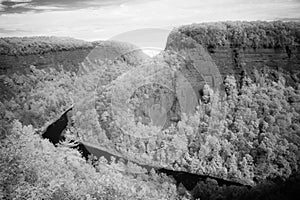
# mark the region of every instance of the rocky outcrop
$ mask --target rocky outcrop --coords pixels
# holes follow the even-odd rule
[[[183,26],[173,30],[170,35],[165,49],[171,49],[176,50],[181,54],[188,54],[196,63],[200,56],[194,54],[188,51],[195,48],[195,45],[202,45],[209,54],[222,76],[229,74],[235,74],[237,77],[241,72],[245,71],[248,75],[253,76],[254,69],[260,70],[266,67],[270,68],[276,71],[282,72],[288,84],[294,86],[300,81],[300,24],[295,22],[220,22],[216,23],[209,23],[195,24]],[[203,65],[213,70],[214,67],[203,64],[198,67],[205,71]],[[179,38],[181,40],[190,41],[188,45],[186,42],[178,44]]]

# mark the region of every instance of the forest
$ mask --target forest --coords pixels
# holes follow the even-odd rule
[[[18,37],[0,38],[0,55],[13,55],[13,56],[33,54],[43,54],[48,52],[55,51],[69,50],[81,48],[86,49],[94,47],[90,42],[88,42],[81,40],[75,39],[68,37],[57,37],[53,36],[49,37],[43,36],[37,37],[26,37],[20,38]]]
[[[40,69],[32,64],[28,74],[14,73],[0,76],[1,95],[0,100],[1,139],[0,152],[0,199],[7,199],[237,199],[289,199],[299,193],[300,124],[300,83],[295,88],[286,84],[283,72],[272,69],[267,66],[253,71],[254,77],[243,73],[238,76],[230,74],[223,77],[222,86],[219,90],[213,90],[208,83],[201,89],[195,112],[186,114],[180,111],[177,100],[173,96],[172,90],[165,85],[148,83],[142,86],[134,85],[137,89],[127,102],[130,112],[126,120],[127,113],[117,104],[119,99],[113,98],[114,92],[123,92],[137,80],[144,79],[143,75],[152,70],[148,67],[160,66],[163,70],[167,66],[170,70],[161,72],[166,78],[177,73],[182,65],[181,60],[169,52],[165,52],[151,61],[147,60],[141,68],[119,60],[109,62],[95,61],[101,67],[91,70],[85,66],[87,62],[80,63],[86,70],[80,74],[65,70],[62,66],[46,69]],[[249,45],[255,48],[265,47],[274,48],[281,48],[290,42],[283,38],[278,38],[278,32],[283,26],[288,35],[298,25],[293,23],[270,23],[258,22],[251,27],[249,23],[243,30],[247,30],[234,45]],[[25,54],[32,51],[36,53],[80,47],[89,48],[89,44],[82,42],[69,43],[69,39],[61,39],[61,45],[52,46],[52,39],[39,38],[24,43],[24,48],[14,48],[13,41],[17,44],[20,39],[1,39],[1,43],[8,43],[9,48],[0,49],[3,54]],[[228,22],[223,33],[218,26],[217,33],[214,28],[217,24],[209,25],[205,28],[197,25],[195,29],[184,26],[178,29],[208,45],[224,45],[234,30],[227,32],[233,22]],[[49,140],[42,137],[45,130],[72,105],[67,128],[62,133],[65,139],[57,144],[52,144]],[[194,188],[188,189],[181,183],[176,182],[175,176],[168,176],[155,170],[148,171],[139,165],[145,165],[177,172],[210,176],[205,180],[199,180]],[[91,157],[86,160],[77,149],[73,147],[79,142],[87,142],[109,152],[114,152],[124,159]],[[152,96],[162,102],[159,108],[151,107],[153,103]],[[136,69],[136,74],[131,74],[132,79],[122,79],[127,72]],[[150,105],[151,109],[160,111],[144,114],[145,108]],[[41,47],[25,49],[36,43],[41,43]],[[222,184],[219,180],[237,183],[235,185]],[[299,32],[292,34],[297,36],[293,41],[299,42]],[[162,127],[157,126],[161,121],[167,121]],[[203,38],[204,32],[212,32]],[[162,107],[169,107],[168,111],[163,111]],[[154,117],[157,121],[150,121]],[[260,31],[262,26],[265,32]]]
[[[178,30],[181,33],[191,37],[200,43],[210,48],[214,48],[218,46],[222,46],[231,45],[235,47],[268,48],[285,48],[285,46],[290,45],[292,46],[300,42],[300,31],[299,23],[295,22],[289,22],[275,21],[271,22],[261,21],[255,21],[251,22],[243,21],[228,21],[226,22],[219,22],[205,23],[186,25],[179,27]]]

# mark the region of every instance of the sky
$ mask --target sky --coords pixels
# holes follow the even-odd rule
[[[194,23],[205,22],[233,20],[261,20],[300,19],[300,0],[0,0],[0,37],[21,36],[51,35],[58,36],[68,36],[89,41],[96,40],[103,40],[112,38],[125,37],[127,32],[134,34],[126,37],[133,41],[137,40],[137,34],[143,34],[138,30],[146,30],[149,37],[152,30],[154,39],[159,38],[164,40],[171,29],[177,26]]]

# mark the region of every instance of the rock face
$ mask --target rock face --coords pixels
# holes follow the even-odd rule
[[[229,74],[234,74],[237,76],[244,70],[248,75],[253,76],[254,69],[261,70],[266,67],[270,68],[276,71],[281,71],[287,80],[287,84],[294,86],[300,81],[300,24],[293,22],[220,22],[221,23],[193,24],[180,27],[172,31],[167,41],[166,49],[170,49],[177,50],[179,53],[188,54],[196,63],[201,57],[189,51],[195,48],[195,44],[200,44],[208,51],[210,56],[214,62],[222,76]],[[203,66],[213,69],[213,67],[202,63],[202,66],[198,65],[200,69],[205,70]],[[188,44],[187,42],[177,43],[181,40],[188,41],[193,41]]]
[[[213,54],[211,52],[211,56],[219,68],[222,75],[231,74],[238,74],[245,70],[250,76],[254,77],[253,69],[257,69],[259,71],[264,70],[265,66],[276,71],[282,72],[282,73],[286,79],[288,85],[295,86],[300,82],[300,46],[298,46],[293,50],[293,54],[289,57],[285,49],[250,49],[252,48],[247,49],[233,48],[226,47],[216,48]]]

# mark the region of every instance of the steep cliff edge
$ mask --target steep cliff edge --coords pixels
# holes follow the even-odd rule
[[[278,21],[272,22],[264,22],[258,21],[256,22],[228,22],[206,23],[187,25],[174,29],[170,34],[167,41],[166,50],[174,50],[181,54],[187,54],[191,56],[193,60],[197,61],[199,56],[188,53],[186,49],[192,49],[196,45],[202,45],[207,51],[222,75],[233,74],[237,76],[244,71],[249,75],[254,77],[255,68],[259,71],[267,67],[277,71],[282,71],[288,84],[293,86],[300,82],[300,23],[292,22],[282,22]],[[184,42],[179,43],[178,41],[186,41],[187,39],[193,42],[188,43]]]

